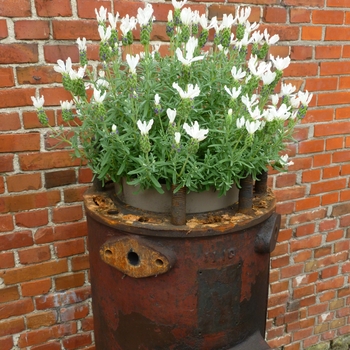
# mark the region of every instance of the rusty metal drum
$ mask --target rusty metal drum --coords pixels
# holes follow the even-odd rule
[[[272,193],[254,199],[254,215],[237,214],[234,206],[218,211],[187,216],[185,225],[173,226],[168,216],[137,209],[121,203],[111,190],[96,191],[92,188],[85,195],[85,205],[88,223],[92,297],[96,350],[223,350],[227,349],[244,350],[261,350],[270,349],[264,339],[267,304],[270,252],[274,249],[280,223],[280,216],[274,212],[275,202]]]

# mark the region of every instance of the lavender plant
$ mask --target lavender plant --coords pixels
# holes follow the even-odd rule
[[[72,101],[61,102],[63,119],[70,125],[75,134],[71,139],[65,139],[66,127],[52,128],[56,137],[60,137],[70,144],[76,156],[85,159],[97,178],[103,181],[111,180],[117,182],[126,177],[128,183],[163,192],[161,184],[176,185],[175,191],[184,186],[189,190],[197,192],[213,187],[223,194],[235,184],[239,186],[240,179],[250,176],[255,178],[270,166],[282,171],[290,164],[286,155],[286,142],[291,140],[295,125],[305,116],[312,94],[296,91],[296,87],[281,82],[283,71],[290,63],[290,58],[275,57],[269,53],[270,47],[279,41],[278,35],[270,36],[267,30],[260,32],[258,24],[247,21],[251,11],[250,7],[236,8],[236,16],[224,15],[221,22],[215,17],[210,20],[204,15],[185,7],[186,0],[180,2],[172,0],[174,11],[169,11],[166,29],[170,41],[167,55],[160,55],[159,48],[160,44],[151,42],[154,17],[151,3],[139,9],[136,17],[114,15],[102,7],[97,11],[98,31],[101,39],[99,53],[101,63],[89,62],[86,53],[86,38],[77,40],[80,56],[80,67],[74,70],[70,57],[64,62],[59,59],[54,69],[62,74],[64,88],[72,94]],[[41,123],[49,127],[44,107],[44,96],[32,98]],[[143,48],[143,52],[136,52],[134,32],[137,26],[141,29],[139,42]],[[215,33],[213,42],[207,42],[211,30]],[[281,89],[276,93],[278,84]]]

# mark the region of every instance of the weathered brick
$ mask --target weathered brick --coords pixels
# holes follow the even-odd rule
[[[17,77],[19,84],[48,84],[62,81],[62,77],[60,73],[55,72],[52,66],[29,66],[25,67],[16,67]]]
[[[32,314],[28,314],[26,317],[27,321],[27,325],[29,329],[36,329],[45,326],[50,326],[55,324],[57,320],[57,315],[56,311],[52,310],[48,311],[40,312],[37,312]]]
[[[80,272],[78,273],[72,274],[64,276],[60,276],[56,278],[55,279],[56,291],[61,291],[74,288],[83,286],[85,282],[85,276],[84,272]]]
[[[46,188],[50,188],[67,185],[76,183],[76,175],[74,170],[59,170],[61,171],[56,171],[46,172],[45,175],[45,186]]]
[[[50,29],[48,21],[38,20],[21,20],[15,22],[14,31],[15,29],[15,35],[16,39],[21,40],[31,40],[35,39],[39,40],[48,39],[50,34]]]
[[[33,103],[30,97],[35,95],[35,90],[30,88],[18,88],[14,89],[4,89],[0,90],[0,108],[18,107],[23,106],[29,106],[33,104]],[[6,136],[13,136],[11,135],[3,135]],[[2,147],[6,147],[5,145]]]
[[[34,306],[33,302],[31,298],[26,298],[24,299],[18,300],[6,303],[0,305],[0,319],[7,319],[11,317],[23,315],[33,311],[34,310]]]
[[[23,43],[15,43],[11,44],[0,44],[0,64],[27,63],[34,63],[38,62],[38,45],[33,43],[29,44]]]
[[[35,0],[35,5],[38,16],[43,17],[67,17],[72,15],[72,11],[71,4],[70,0],[49,0],[51,1],[43,0]]]
[[[52,283],[50,278],[46,278],[46,279],[30,281],[21,283],[21,288],[23,297],[24,296],[30,296],[30,297],[34,296],[43,295],[47,293],[48,293],[52,286]]]
[[[6,19],[0,19],[0,40],[3,39],[7,38],[8,36],[8,31]]]
[[[4,303],[16,300],[18,300],[20,297],[19,291],[17,286],[11,286],[13,287],[9,287],[1,289],[0,290],[0,303]],[[1,315],[0,317],[1,319]]]
[[[35,247],[24,250],[18,251],[20,263],[25,265],[30,264],[37,263],[50,260],[51,258],[51,254],[49,246],[38,246],[40,247]]]
[[[30,17],[31,15],[31,1],[29,0],[11,0],[11,6],[8,6],[8,0],[0,0],[0,16],[9,17]]]
[[[63,259],[56,261],[43,262],[39,264],[34,264],[29,266],[21,267],[10,270],[4,272],[0,272],[0,275],[4,280],[6,284],[13,284],[21,282],[25,282],[37,279],[40,279],[44,277],[57,275],[68,271],[67,261]]]
[[[5,68],[0,68],[0,87],[10,87],[15,85],[13,70],[13,68],[12,67],[9,67]],[[3,124],[2,126],[0,129],[0,130],[5,127]],[[6,130],[5,128],[4,130]]]
[[[7,184],[8,191],[11,192],[18,192],[34,190],[38,190],[41,186],[41,177],[39,173],[35,173],[37,174],[19,174],[7,176],[6,180]]]
[[[22,332],[25,328],[24,320],[23,317],[19,317],[21,318],[13,318],[3,321],[0,322],[0,337],[1,337]]]

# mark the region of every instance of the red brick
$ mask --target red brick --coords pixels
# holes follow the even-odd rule
[[[312,55],[313,51],[312,47],[304,46],[293,46],[291,47],[290,58],[293,60],[308,60],[312,58]]]
[[[285,41],[292,40],[290,41],[298,40],[300,30],[299,27],[287,25],[281,25],[267,24],[259,27],[260,31],[264,31],[265,27],[267,29],[270,35],[278,34],[280,38],[280,41]],[[286,76],[288,75],[283,75]]]
[[[58,242],[54,244],[54,246],[56,253],[59,258],[66,257],[83,253],[85,252],[85,243],[84,238],[80,238],[78,239],[65,241],[63,242]]]
[[[347,37],[345,28],[340,26],[326,26],[325,31],[325,35],[324,40],[327,41],[339,41],[346,40]]]
[[[326,150],[331,150],[340,149],[344,147],[344,138],[342,137],[335,137],[333,138],[328,138],[326,141]]]
[[[77,5],[78,15],[81,19],[82,18],[96,19],[95,9],[97,8],[98,9],[102,6],[107,9],[108,12],[111,12],[111,4],[110,0],[98,0],[98,4],[95,0],[77,0]],[[119,15],[123,17],[119,8],[118,7],[124,3],[122,2],[118,2],[117,7],[114,8],[121,14]],[[155,3],[151,5],[154,7]]]
[[[276,7],[267,7],[265,8],[264,9],[264,13],[263,17],[265,22],[269,23],[286,23],[287,16],[287,12],[286,8]]]
[[[87,255],[83,255],[85,256],[73,256],[71,259],[71,261],[72,271],[87,270],[88,270],[90,266],[89,261],[89,256]]]
[[[45,61],[49,63],[54,63],[56,64],[58,59],[60,59],[64,61],[66,61],[69,56],[74,64],[74,62],[79,62],[79,53],[77,45],[45,45],[44,48],[44,53]]]
[[[48,221],[48,212],[45,208],[45,210],[37,210],[35,211],[23,212],[15,214],[16,225],[22,227],[27,227],[31,228],[41,226],[47,225]]]
[[[12,44],[0,44],[0,64],[17,63],[33,63],[38,62],[38,44],[14,43]]]
[[[78,273],[72,274],[64,276],[60,276],[56,278],[55,279],[55,283],[56,289],[57,291],[61,291],[84,286],[85,280],[85,276],[84,272],[80,272]]]
[[[301,251],[294,254],[293,255],[293,260],[295,263],[302,262],[303,262],[311,258],[311,251]]]
[[[49,0],[51,1],[43,0],[35,0],[35,5],[38,16],[43,17],[67,17],[72,15],[71,3],[70,0]]]
[[[322,209],[317,209],[312,211],[304,212],[306,213],[297,214],[292,216],[289,223],[292,225],[301,223],[310,222],[311,222],[318,219],[324,219],[322,218],[326,217],[326,208],[320,208]]]
[[[310,249],[315,248],[320,246],[322,242],[322,236],[320,235],[314,235],[314,236],[298,240],[294,240],[290,242],[290,248],[292,252],[293,252],[304,249]]]
[[[60,73],[55,72],[52,66],[29,66],[25,67],[16,67],[17,77],[19,84],[46,84],[53,83],[57,82],[57,83],[62,81],[62,77]]]
[[[19,154],[19,161],[21,169],[25,171],[40,170],[49,169],[62,168],[72,166],[78,166],[80,163],[79,159],[77,160],[72,160],[71,151],[51,151],[53,152],[39,153],[35,153]]]
[[[311,224],[301,225],[296,228],[296,237],[300,237],[312,234],[315,232],[315,224],[313,223],[309,223]]]
[[[339,180],[334,180],[324,181],[317,183],[311,184],[310,194],[314,194],[325,193],[343,189],[344,188],[346,188],[346,179],[337,179]]]
[[[338,82],[336,78],[311,78],[306,80],[305,90],[312,91],[313,91],[335,90],[337,88]],[[315,112],[318,113],[322,113],[322,111],[314,111],[310,111],[310,113],[313,117],[315,114]],[[333,118],[328,118],[329,121]]]
[[[0,218],[0,233],[3,232],[5,232],[12,231],[14,228],[13,218],[12,215],[1,215]]]
[[[338,104],[345,104],[348,100],[350,96],[350,92],[343,92],[342,91],[338,92],[320,93],[318,96],[318,106],[326,106]],[[332,131],[333,125],[329,127]],[[345,72],[340,73],[345,75]],[[338,74],[336,73],[328,73],[331,74]]]
[[[39,173],[35,174],[22,174],[10,175],[6,178],[8,190],[10,192],[19,192],[33,190],[37,190],[41,188],[41,177]]]
[[[4,89],[0,90],[0,108],[15,107],[25,106],[32,105],[32,101],[30,97],[35,95],[35,91],[36,90],[32,89],[22,88],[24,89]]]
[[[42,128],[44,127],[39,121],[37,114],[35,111],[25,111],[27,112],[23,112],[23,121],[24,127],[25,129]],[[54,111],[52,110],[45,110],[46,114],[48,118],[48,122],[50,126],[54,126],[55,124],[55,120]]]
[[[0,338],[0,348],[3,350],[12,350],[14,346],[13,342],[13,338],[11,336],[7,336],[9,337]]]
[[[6,19],[1,19],[0,22],[0,40],[3,39],[7,38],[8,36],[8,31]]]
[[[89,187],[90,186],[86,186],[82,187],[70,188],[64,189],[64,202],[67,203],[79,202],[83,200],[83,195]]]
[[[348,162],[350,159],[349,151],[347,150],[343,150],[345,151],[337,151],[333,153],[333,158],[332,158],[334,163],[343,162]]]
[[[40,133],[31,133],[29,134],[6,134],[0,136],[0,152],[15,152],[32,151],[40,149]]]
[[[305,196],[305,187],[301,186],[296,186],[292,187],[284,189],[279,189],[274,191],[276,198],[277,201],[281,201],[292,200],[299,198],[301,198]]]
[[[97,20],[71,20],[67,21],[57,20],[52,20],[53,36],[54,40],[75,40],[79,37],[86,37],[87,40],[100,40],[97,28],[98,28]]]
[[[81,205],[73,205],[75,206],[60,207],[54,208],[52,212],[53,217],[52,218],[53,222],[56,223],[61,223],[73,221],[77,221],[83,218],[83,214],[82,207]]]
[[[320,282],[316,282],[316,289],[317,293],[322,292],[326,290],[337,289],[343,287],[344,283],[344,278],[343,276],[339,276],[339,277],[328,279],[330,280]]]
[[[85,318],[81,320],[82,330],[86,332],[87,331],[92,331],[94,329],[93,318],[91,317],[85,317]]]
[[[22,316],[21,318],[13,318],[0,322],[0,337],[1,337],[22,332],[25,328],[24,320]]]
[[[9,270],[4,272],[0,272],[0,275],[4,280],[6,284],[13,284],[21,282],[25,282],[45,277],[52,276],[66,272],[68,271],[67,261],[63,259],[63,260],[44,262],[37,264],[17,268]]]
[[[304,171],[302,174],[302,182],[307,182],[305,183],[312,182],[316,182],[320,180],[321,176],[321,170],[319,169],[311,169],[313,170]]]
[[[320,152],[324,151],[324,140],[310,140],[306,141],[303,141],[299,143],[299,152],[300,154],[307,153],[311,153]]]
[[[290,19],[291,23],[309,23],[311,18],[311,11],[305,8],[291,8],[290,11]]]
[[[17,285],[12,287],[9,287],[1,289],[0,290],[0,303],[6,303],[12,301],[17,300],[21,297],[20,296]],[[1,307],[0,305],[0,309],[1,311]],[[1,314],[0,317],[1,319]]]
[[[341,167],[339,166],[332,166],[334,167],[326,168],[323,170],[323,174],[322,178],[325,179],[333,178],[341,176],[340,175],[340,171]]]
[[[304,264],[294,264],[294,265],[286,267],[282,267],[281,270],[281,278],[283,279],[288,278],[299,275],[303,272],[304,266]]]
[[[32,345],[31,350],[61,350],[61,345],[59,341],[51,341],[47,343],[35,346],[33,346]]]
[[[350,86],[350,78],[346,76],[347,77],[340,77],[339,82],[339,89],[348,89]]]
[[[313,10],[312,13],[312,22],[316,24],[343,24],[344,18],[344,11],[340,11],[320,10]]]
[[[31,264],[46,261],[51,259],[51,255],[49,246],[41,246],[37,247],[31,248],[24,250],[18,251],[20,262],[25,265],[27,264]]]
[[[81,305],[77,305],[71,306],[67,308],[61,308],[60,313],[60,318],[62,322],[64,322],[81,319],[85,318],[89,313],[89,306],[85,304],[85,305],[79,304]]]
[[[0,269],[10,268],[15,266],[14,256],[13,252],[2,252],[4,253],[0,253]]]
[[[92,340],[91,335],[90,333],[86,334],[79,334],[68,337],[63,340],[63,342],[65,349],[70,350],[76,349],[91,344]]]
[[[313,63],[294,63],[292,62],[289,67],[284,70],[284,76],[287,77],[291,77],[310,76],[317,76],[318,72],[318,66]]]
[[[76,323],[67,323],[58,325],[48,328],[44,328],[36,330],[29,331],[21,334],[18,341],[18,346],[21,348],[27,347],[33,345],[46,343],[50,340],[69,336],[76,333],[77,329]]]
[[[81,183],[91,183],[93,178],[93,174],[90,168],[79,168],[78,175],[78,182]]]
[[[15,85],[13,70],[12,66],[7,68],[0,68],[0,87],[10,87]],[[5,129],[9,126],[3,125],[0,128],[0,130],[7,130]],[[8,114],[6,115],[11,115],[9,114]]]
[[[315,58],[318,59],[336,59],[341,57],[342,47],[340,46],[334,46],[328,45],[330,46],[319,46],[315,48]],[[322,64],[325,64],[327,62],[322,62]],[[328,68],[326,67],[328,66],[324,66],[324,69]]]
[[[301,34],[302,40],[309,41],[321,40],[322,37],[323,27],[319,26],[304,26],[306,27],[302,27],[302,36]]]
[[[91,297],[91,291],[90,287],[84,287],[72,290],[68,290],[63,293],[55,293],[36,297],[35,300],[36,310],[45,310],[51,308],[55,308],[69,305],[79,303],[88,299]]]
[[[59,191],[48,191],[44,192],[39,192],[31,194],[24,194],[18,195],[4,196],[0,197],[0,212],[15,212],[34,209],[39,208],[43,208],[48,206],[52,206],[56,204],[60,201],[60,195]]]
[[[340,201],[346,201],[350,200],[350,189],[346,190],[341,191],[340,196]]]
[[[29,0],[11,0],[11,6],[8,6],[8,0],[0,0],[0,16],[9,17],[30,17],[31,15],[31,1]]]
[[[20,231],[13,233],[1,234],[0,237],[0,246],[2,251],[18,248],[29,246],[33,245],[33,240],[31,231],[27,230],[28,231]]]
[[[333,62],[329,62],[325,61],[327,62],[321,62],[320,70],[320,74],[323,75],[332,75],[349,74],[350,70],[348,66],[341,62],[338,62],[338,65]]]
[[[19,117],[18,113],[3,113],[5,114],[0,114],[0,131],[10,131],[19,129],[21,126]],[[0,78],[1,80],[1,76]]]
[[[43,87],[40,91],[40,96],[43,95],[45,100],[45,106],[59,106],[61,101],[67,100],[71,100],[72,99],[72,95],[62,87]]]
[[[50,188],[67,185],[76,183],[76,177],[75,170],[71,169],[67,170],[63,170],[47,172],[45,174],[45,188]]]
[[[344,135],[344,130],[350,130],[350,122],[337,122],[339,123],[325,124],[314,125],[315,130],[314,135],[316,137],[323,136],[340,135]]]
[[[39,40],[48,39],[50,34],[50,29],[48,21],[36,20],[23,20],[19,21],[16,21],[14,26],[15,34],[16,39],[23,40],[31,40],[35,39]]]
[[[34,306],[33,302],[31,298],[25,298],[27,299],[23,299],[6,303],[0,305],[0,319],[7,319],[11,317],[23,315],[33,311],[34,310]]]
[[[313,157],[313,166],[315,167],[326,166],[330,164],[331,164],[331,154],[324,153],[319,155],[317,154],[316,153]]]
[[[47,278],[45,279],[32,281],[21,283],[21,288],[23,297],[24,296],[30,296],[30,297],[39,295],[43,295],[47,293],[48,293],[52,286],[51,279]]]
[[[27,322],[27,327],[30,329],[36,329],[45,326],[51,326],[55,324],[57,320],[57,315],[56,311],[50,310],[51,311],[39,312],[34,313],[26,316]]]
[[[327,234],[326,242],[330,242],[341,239],[342,238],[344,234],[343,235],[343,230],[339,229],[341,230],[332,231]]]
[[[327,231],[335,229],[337,225],[337,223],[336,219],[326,219],[319,223],[319,230],[320,232],[325,231]]]
[[[321,270],[321,278],[324,279],[325,279],[336,276],[338,273],[339,267],[337,266],[332,266],[325,269]]]
[[[322,109],[318,110],[310,110],[305,117],[302,122],[304,123],[304,122],[308,123],[313,122],[319,123],[320,122],[328,122],[333,120],[334,110],[332,109]],[[313,79],[310,84],[313,85]],[[317,89],[321,88],[320,87],[319,85],[316,89]],[[307,84],[309,80],[306,80],[306,84]]]
[[[86,222],[80,222],[78,223],[74,223],[62,225],[57,225],[55,228],[55,236],[56,240],[65,240],[73,238],[82,237],[87,236],[87,227]]]

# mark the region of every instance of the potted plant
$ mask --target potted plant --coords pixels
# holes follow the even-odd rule
[[[175,9],[169,12],[166,30],[170,43],[152,42],[153,10],[151,3],[139,8],[136,17],[109,13],[102,7],[96,11],[100,38],[99,51],[100,62],[88,61],[85,38],[78,38],[80,65],[74,68],[70,58],[53,68],[62,74],[63,85],[72,95],[72,100],[61,102],[63,123],[59,128],[51,127],[53,135],[67,142],[74,149],[74,156],[84,159],[102,185],[111,182],[117,184],[116,194],[90,193],[85,198],[88,216],[96,342],[98,349],[134,349],[138,348],[161,349],[225,349],[246,340],[261,344],[262,349],[268,345],[262,340],[266,303],[269,254],[274,245],[279,226],[279,217],[274,213],[273,194],[262,191],[273,203],[265,208],[253,206],[253,182],[259,188],[269,167],[283,171],[291,164],[286,154],[286,142],[291,140],[295,125],[305,116],[312,93],[297,91],[293,85],[281,83],[283,71],[290,63],[290,58],[273,57],[269,48],[278,42],[279,36],[258,31],[259,24],[249,22],[250,7],[236,8],[236,16],[225,14],[220,22],[216,17],[210,19],[185,6],[186,0],[179,2],[172,0]],[[155,295],[162,299],[164,295],[148,291],[155,287],[149,276],[156,276],[164,294],[168,274],[178,281],[177,272],[189,253],[177,238],[190,236],[191,244],[199,238],[197,258],[202,262],[195,268],[196,277],[190,287],[178,295],[185,300],[184,308],[198,306],[199,315],[191,325],[188,315],[174,319],[168,318],[157,323],[155,318],[162,318],[158,311],[141,315],[134,310],[147,309],[140,301]],[[192,193],[214,192],[214,198],[223,197],[234,187],[240,188],[238,209],[233,209],[237,198],[220,208],[209,208],[204,216],[186,213],[186,195]],[[130,204],[125,188],[137,187],[136,196],[150,189],[169,199],[170,216],[166,213],[151,213],[148,198],[144,207],[138,208],[139,198]],[[44,107],[44,97],[32,98],[42,124],[50,128]],[[258,299],[263,299],[264,310],[250,328],[241,324],[251,317]],[[215,293],[225,302],[237,301],[230,310],[215,314]],[[101,282],[100,277],[106,279],[114,271],[130,277],[107,288],[111,278]],[[229,288],[214,285],[218,275],[229,287],[235,279],[239,286],[233,297]],[[140,283],[137,277],[144,277],[141,296],[127,299]],[[131,328],[133,323],[138,324],[144,340],[134,340]],[[114,292],[125,306],[109,306]],[[212,298],[193,290],[194,286],[204,286]],[[140,235],[156,237],[156,245],[136,236]],[[261,292],[251,292],[250,287],[257,282],[262,284]],[[242,302],[247,303],[243,316],[238,305]],[[254,279],[247,277],[248,265],[252,268]],[[186,270],[181,273],[188,277],[195,272]],[[179,322],[178,332],[170,325]],[[187,297],[192,292],[197,296],[196,300]],[[254,230],[247,236],[246,228]],[[110,272],[101,274],[101,268]],[[178,257],[182,249],[185,256]],[[106,242],[113,235],[119,236]],[[243,252],[238,253],[240,244]]]

